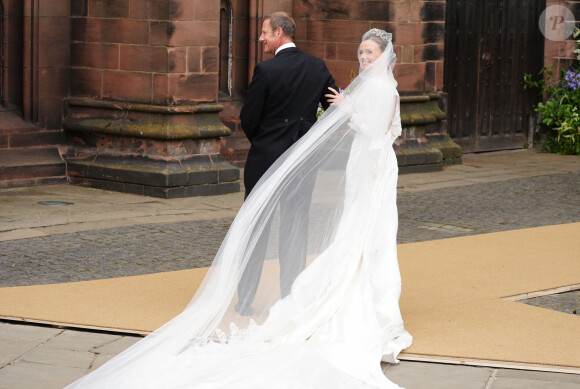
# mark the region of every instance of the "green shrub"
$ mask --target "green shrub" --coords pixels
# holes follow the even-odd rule
[[[562,69],[559,82],[553,82],[553,65],[549,68],[544,67],[538,74],[539,80],[534,80],[532,74],[524,74],[524,89],[530,87],[539,88],[541,94],[548,94],[548,99],[544,102],[539,102],[535,107],[535,111],[539,114],[542,123],[551,129],[548,134],[546,141],[541,145],[547,150],[554,153],[580,155],[580,69]],[[574,32],[574,38],[580,37],[580,29],[576,28]],[[577,44],[580,46],[580,39]]]

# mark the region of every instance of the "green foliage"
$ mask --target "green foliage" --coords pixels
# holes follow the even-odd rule
[[[542,68],[538,74],[539,79],[535,81],[531,74],[524,74],[524,89],[531,88],[538,88],[541,94],[548,94],[548,99],[544,102],[539,102],[535,107],[535,111],[539,114],[542,123],[551,129],[546,140],[542,145],[547,150],[554,153],[580,155],[580,73],[574,69],[562,69],[560,81],[553,82],[553,65],[549,68]]]

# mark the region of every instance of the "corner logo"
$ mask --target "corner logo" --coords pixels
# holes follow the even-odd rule
[[[542,33],[547,39],[554,41],[562,41],[568,39],[573,33],[575,26],[575,21],[573,13],[566,7],[557,5],[546,7],[539,19],[539,26]]]

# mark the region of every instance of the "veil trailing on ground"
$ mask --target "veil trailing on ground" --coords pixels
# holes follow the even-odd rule
[[[380,359],[396,362],[396,354],[410,344],[410,337],[404,330],[398,309],[400,279],[396,256],[396,233],[397,225],[395,195],[397,169],[392,143],[401,131],[398,96],[392,71],[396,60],[389,33],[374,29],[366,33],[386,42],[386,47],[378,59],[358,76],[344,92],[344,102],[339,106],[331,106],[316,124],[271,167],[249,195],[232,224],[199,290],[181,314],[94,372],[72,384],[69,388],[172,388],[177,387],[214,388],[314,388],[397,387],[385,378],[380,369]],[[389,309],[375,309],[382,304]]]

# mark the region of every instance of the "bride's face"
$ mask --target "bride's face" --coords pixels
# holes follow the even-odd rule
[[[364,71],[367,67],[371,64],[382,54],[379,44],[371,40],[363,41],[359,47],[359,61],[361,66]]]

